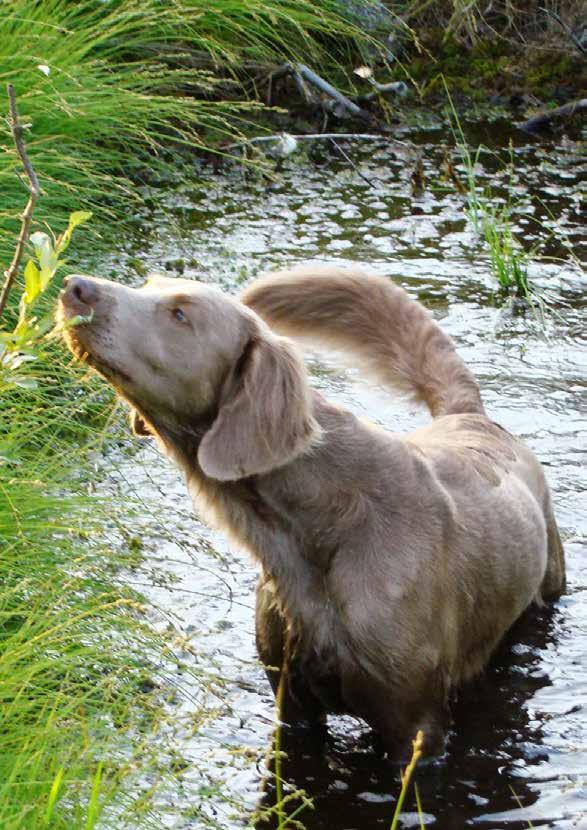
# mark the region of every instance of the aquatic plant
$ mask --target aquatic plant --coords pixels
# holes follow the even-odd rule
[[[507,208],[500,210],[486,206],[484,212],[482,223],[483,236],[489,251],[492,273],[497,280],[501,289],[507,293],[530,300],[530,285],[528,281],[528,265],[529,255],[516,240],[511,228],[509,212]]]
[[[444,81],[449,107],[450,124],[457,151],[466,174],[466,180],[461,189],[465,196],[467,217],[476,235],[483,238],[489,254],[492,274],[497,281],[501,290],[508,294],[512,294],[530,301],[532,288],[528,279],[528,264],[530,256],[516,239],[512,229],[511,215],[512,211],[509,200],[502,206],[488,189],[481,190],[478,184],[476,171],[481,155],[486,149],[481,145],[473,152],[468,145],[462,126],[447,85]],[[510,159],[509,163],[510,181],[513,173],[513,153],[510,145]]]

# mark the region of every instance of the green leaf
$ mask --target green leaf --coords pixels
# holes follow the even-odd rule
[[[39,270],[33,260],[28,260],[24,270],[25,288],[24,299],[25,305],[31,305],[41,292],[41,280]]]
[[[93,830],[101,812],[101,807],[99,802],[99,798],[101,791],[101,783],[103,766],[103,762],[100,761],[93,779],[92,788],[88,805],[85,830]]]
[[[45,819],[45,825],[48,825],[53,815],[54,808],[58,798],[58,796],[65,770],[63,766],[59,770],[53,781],[49,796],[44,819]]]
[[[40,266],[40,278],[41,292],[45,289],[53,276],[58,266],[58,256],[51,239],[46,233],[38,231],[31,235],[30,240],[33,245],[38,262]]]
[[[63,326],[63,330],[67,330],[68,328],[83,324],[88,324],[92,322],[94,311],[92,308],[88,315],[77,315],[64,322]]]
[[[69,218],[69,223],[67,228],[57,241],[56,249],[58,254],[64,252],[69,245],[73,231],[79,225],[84,223],[90,219],[92,215],[92,213],[88,211],[76,211],[71,214]]]
[[[90,219],[92,215],[92,211],[75,211],[70,215],[69,222],[69,228],[73,229],[79,225],[86,222]]]
[[[55,318],[53,312],[49,312],[41,318],[38,322],[34,327],[35,338],[39,339],[45,335],[55,324]]]
[[[37,356],[21,352],[13,352],[8,355],[5,363],[11,371],[14,371],[25,364],[36,360]]]
[[[15,328],[13,332],[14,339],[18,340],[25,337],[29,330],[30,326],[29,321],[25,319],[21,319],[18,324]]]

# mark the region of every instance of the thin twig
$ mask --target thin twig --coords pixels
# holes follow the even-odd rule
[[[361,179],[362,179],[372,188],[376,189],[376,185],[365,175],[359,170],[357,166],[345,151],[337,144],[335,140],[331,138],[331,143],[335,148],[351,166],[355,171]]]
[[[38,179],[28,156],[23,138],[24,128],[20,122],[17,109],[15,91],[13,85],[9,83],[7,89],[10,110],[9,123],[15,147],[20,158],[29,181],[29,198],[21,218],[21,227],[12,262],[4,274],[5,279],[0,296],[0,317],[4,312],[10,291],[18,272],[25,247],[28,241],[34,207],[40,193]]]
[[[540,7],[539,10],[543,12],[548,16],[555,20],[561,27],[572,41],[581,54],[585,55],[587,52],[586,48],[582,44],[571,29],[556,12],[544,7]]]

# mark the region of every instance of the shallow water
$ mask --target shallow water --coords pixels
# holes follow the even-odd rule
[[[587,828],[586,627],[585,483],[581,454],[585,447],[585,362],[581,273],[568,258],[569,248],[581,255],[579,146],[570,140],[554,145],[514,134],[512,150],[480,154],[476,170],[480,188],[491,187],[496,199],[512,196],[515,229],[528,249],[567,261],[533,260],[528,276],[552,298],[552,309],[543,322],[538,313],[514,314],[496,295],[488,259],[464,215],[464,200],[441,176],[446,134],[433,130],[398,137],[418,142],[428,183],[421,197],[410,195],[411,152],[385,142],[344,146],[355,168],[331,149],[317,148],[307,159],[288,162],[272,184],[233,167],[218,175],[206,167],[177,191],[152,190],[152,206],[131,253],[150,266],[213,282],[232,292],[261,270],[305,260],[342,263],[360,262],[395,280],[432,309],[480,381],[487,410],[495,420],[528,442],[546,467],[568,562],[568,591],[555,605],[526,613],[481,679],[464,691],[453,708],[454,724],[445,759],[419,767],[417,778],[426,826],[450,830],[472,826],[490,830],[536,827]],[[169,826],[197,828],[204,823],[188,810],[199,809],[221,827],[241,826],[226,796],[253,808],[256,803],[265,751],[272,731],[272,696],[254,651],[253,609],[256,569],[247,556],[198,522],[179,476],[148,444],[139,453],[112,464],[111,485],[137,489],[146,506],[136,525],[146,540],[147,564],[130,577],[171,622],[190,637],[195,654],[181,656],[201,673],[215,671],[226,680],[219,696],[205,691],[204,684],[176,678],[191,697],[177,696],[177,714],[209,708],[211,716],[192,736],[182,727],[176,737],[178,751],[186,761],[181,792],[169,814]],[[309,830],[359,830],[389,826],[399,785],[398,771],[376,755],[366,729],[354,718],[330,718],[330,738],[324,750],[314,752],[306,738],[290,748],[283,775],[314,799],[315,809],[299,816]],[[308,356],[314,385],[352,410],[394,430],[408,430],[429,420],[427,413],[381,389],[366,385],[356,371],[341,371],[330,358]],[[468,140],[506,148],[510,136],[493,126],[475,128]],[[409,794],[400,827],[418,827],[413,797]],[[211,774],[221,791],[203,783]],[[111,269],[120,279],[124,259]],[[502,172],[512,154],[513,172]]]

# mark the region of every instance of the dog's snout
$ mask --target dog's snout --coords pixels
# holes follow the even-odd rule
[[[79,276],[72,276],[67,279],[65,286],[65,294],[79,303],[91,307],[93,307],[99,298],[99,291],[96,282],[88,278]]]

